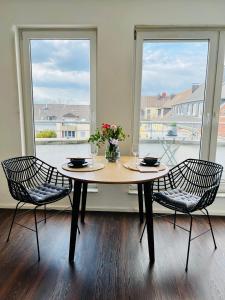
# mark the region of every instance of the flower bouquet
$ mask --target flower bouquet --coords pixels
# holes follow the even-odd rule
[[[107,142],[107,146],[106,148],[105,155],[106,159],[110,162],[115,162],[120,156],[119,145],[119,141],[124,141],[126,137],[126,135],[122,127],[115,124],[109,125],[111,124],[103,123],[100,129],[97,129],[95,133],[91,135],[88,141],[89,142],[96,144],[97,147],[99,147]]]

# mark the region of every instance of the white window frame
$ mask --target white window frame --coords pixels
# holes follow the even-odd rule
[[[216,74],[215,87],[215,91],[213,101],[212,125],[211,136],[210,144],[211,144],[209,159],[213,161],[215,160],[217,147],[217,146],[218,124],[220,111],[220,104],[222,88],[223,79],[224,67],[225,45],[225,31],[220,31],[220,34],[218,46],[217,65]]]
[[[146,27],[138,26],[135,29],[136,33],[135,50],[134,101],[134,110],[133,127],[134,129],[133,142],[138,144],[139,138],[139,127],[140,117],[139,110],[141,94],[142,57],[143,43],[145,39],[156,39],[154,40],[162,39],[167,40],[168,38],[173,39],[184,39],[185,35],[190,37],[190,39],[207,39],[211,41],[209,49],[209,54],[212,59],[209,56],[208,65],[207,80],[208,84],[207,89],[205,92],[205,104],[202,110],[203,116],[202,132],[200,152],[200,158],[205,160],[216,161],[217,140],[218,130],[218,125],[220,110],[220,104],[223,78],[224,68],[225,44],[225,27],[176,27]],[[221,180],[220,192],[225,193],[225,180]],[[181,109],[180,105],[177,109],[180,115],[181,113]],[[199,106],[199,114],[201,110]]]
[[[21,141],[22,155],[35,155],[35,144],[33,112],[32,82],[30,65],[31,67],[29,48],[30,39],[83,39],[90,40],[90,130],[92,134],[95,130],[96,126],[96,59],[97,61],[96,47],[97,33],[96,28],[77,28],[64,26],[60,27],[48,27],[26,26],[27,27],[19,26],[14,27],[15,35],[16,57],[17,69],[18,89],[19,99],[20,117]]]
[[[207,71],[206,78],[206,83],[204,113],[202,121],[202,134],[200,148],[200,158],[208,160],[210,157],[210,147],[209,143],[211,130],[212,130],[213,110],[214,103],[213,102],[216,74],[217,54],[218,50],[217,48],[219,37],[219,32],[215,30],[197,30],[193,28],[164,28],[140,29],[136,28],[135,54],[134,99],[134,106],[133,129],[134,129],[133,136],[133,143],[138,144],[139,140],[140,109],[142,79],[142,65],[143,45],[144,41],[149,40],[156,41],[160,40],[164,41],[177,40],[186,40],[195,41],[208,40],[209,42]]]
[[[225,29],[224,29],[219,32],[220,36],[219,37],[218,48],[217,63],[216,68],[217,66],[216,72],[215,89],[213,101],[213,106],[212,121],[211,138],[210,142],[211,148],[210,146],[209,160],[214,161],[216,160],[217,143],[218,133],[218,129],[220,110],[220,104],[222,89],[223,78],[224,72],[224,68],[225,46]],[[219,190],[221,193],[225,193],[225,180],[223,179],[222,178]]]

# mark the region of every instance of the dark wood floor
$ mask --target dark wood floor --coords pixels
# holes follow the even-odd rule
[[[193,241],[191,246],[189,270],[188,274],[184,272],[187,244],[187,233],[178,228],[174,230],[172,226],[164,220],[155,219],[155,241],[156,261],[154,266],[150,269],[148,257],[147,243],[145,234],[142,245],[138,242],[141,231],[137,214],[107,213],[88,213],[86,217],[86,225],[80,225],[81,233],[77,240],[76,257],[74,265],[70,266],[68,262],[68,253],[70,222],[70,213],[65,213],[48,220],[46,226],[43,222],[39,226],[41,261],[37,264],[37,256],[35,234],[32,232],[17,226],[13,230],[10,242],[6,244],[5,241],[12,214],[10,210],[0,210],[0,300],[21,299],[105,299],[213,299],[225,299],[225,218],[218,217],[212,218],[218,249],[214,251],[213,242],[209,233]],[[195,234],[204,229],[207,224],[205,217],[201,217],[194,223],[194,230]],[[23,216],[23,221],[27,225],[33,225],[32,215]],[[178,217],[179,224],[188,225],[188,219],[184,217]]]

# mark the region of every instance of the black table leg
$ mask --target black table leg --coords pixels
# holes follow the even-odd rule
[[[140,223],[142,224],[144,220],[143,205],[143,195],[142,184],[140,183],[136,186],[138,186],[138,195],[139,211]]]
[[[86,205],[87,191],[88,184],[87,183],[83,183],[82,194],[81,210],[81,222],[84,223],[86,209]]]
[[[71,226],[70,239],[69,259],[70,262],[73,262],[74,258],[76,241],[77,230],[78,222],[79,211],[80,203],[80,199],[82,182],[80,181],[75,180],[74,183],[73,201],[72,210]]]
[[[145,183],[144,184],[144,192],[146,215],[147,233],[148,243],[149,253],[150,263],[153,264],[155,260],[154,245],[154,237],[153,218],[152,201],[153,187],[153,183],[151,182],[147,182]]]

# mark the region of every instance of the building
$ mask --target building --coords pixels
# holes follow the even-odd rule
[[[202,120],[204,105],[204,100],[205,84],[193,84],[191,88],[172,96],[167,96],[162,99],[156,96],[145,96],[141,98],[141,112],[140,139],[145,140],[151,139],[155,136],[159,137],[162,135],[168,135],[168,132],[174,131],[174,134],[179,131],[180,136],[189,137],[190,140],[199,140],[201,135]],[[225,138],[225,128],[224,124],[225,118],[225,83],[223,83],[222,88],[220,108],[220,114],[218,128],[218,138]]]
[[[34,120],[39,120],[37,121],[46,120],[50,120],[48,121],[57,120],[67,120],[88,121],[90,120],[89,111],[90,110],[89,105],[78,105],[64,104],[60,104],[58,103],[54,104],[50,103],[52,104],[34,104]]]
[[[167,113],[166,107],[164,111],[161,110],[161,108],[167,103],[171,100],[171,96],[167,95],[166,91],[165,93],[164,91],[161,95],[155,96],[142,96],[141,99],[141,109],[140,116],[141,120],[151,120],[158,119],[159,116]]]
[[[53,131],[57,134],[57,139],[73,139],[79,141],[84,141],[88,139],[90,134],[90,121],[89,112],[90,110],[88,105],[82,105],[60,104],[45,104],[47,105],[39,104],[35,104],[34,107],[35,133],[36,134],[40,132],[48,130]]]

